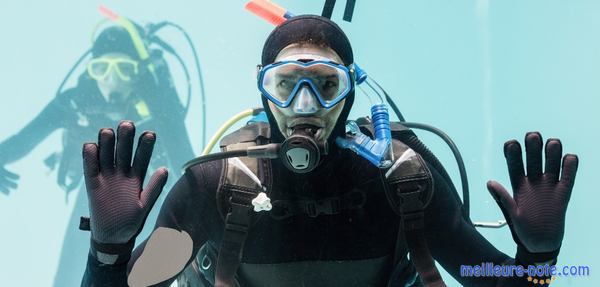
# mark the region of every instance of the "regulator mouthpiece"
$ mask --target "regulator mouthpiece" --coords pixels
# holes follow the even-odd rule
[[[320,143],[315,140],[315,130],[310,128],[295,128],[291,136],[287,137],[281,145],[279,152],[279,157],[282,161],[285,167],[296,173],[308,173],[315,169],[318,165],[321,158],[321,154],[326,154],[326,142]]]

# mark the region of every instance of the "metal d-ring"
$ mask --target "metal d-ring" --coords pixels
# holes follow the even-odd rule
[[[201,268],[206,271],[207,270],[212,266],[212,261],[209,257],[208,255],[204,255],[201,262]]]

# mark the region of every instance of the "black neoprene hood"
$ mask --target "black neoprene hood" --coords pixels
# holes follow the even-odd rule
[[[139,56],[132,39],[129,33],[125,28],[118,26],[112,26],[105,29],[99,34],[94,42],[92,49],[92,53],[93,57],[98,57],[108,53],[122,53],[127,55],[134,59],[139,60]]]
[[[342,60],[344,65],[348,66],[354,62],[353,51],[349,40],[346,35],[340,27],[328,18],[315,15],[300,15],[292,18],[281,24],[274,29],[268,37],[264,45],[262,53],[262,64],[263,66],[273,63],[280,52],[286,47],[292,44],[312,44],[325,46],[330,48],[338,54]],[[332,147],[335,137],[343,135],[345,131],[345,124],[354,100],[354,91],[351,91],[346,98],[343,109],[328,140]],[[262,102],[271,126],[271,139],[275,141],[282,141],[285,137],[280,133],[272,113],[269,108],[268,101],[263,95]]]
[[[353,63],[353,54],[350,42],[341,28],[335,23],[327,18],[315,15],[303,15],[296,16],[276,27],[269,36],[265,43],[262,54],[262,64],[267,65],[273,63],[279,52],[289,45],[297,43],[304,43],[328,46],[337,53],[343,61],[345,65],[349,65]]]

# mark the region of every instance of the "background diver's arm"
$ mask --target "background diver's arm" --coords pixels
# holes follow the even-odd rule
[[[25,156],[37,145],[45,138],[54,131],[65,126],[69,118],[76,116],[69,114],[67,103],[69,95],[75,91],[70,90],[53,99],[38,115],[16,134],[3,141],[0,145],[0,164],[5,164],[13,162]]]
[[[196,256],[199,249],[206,241],[210,232],[214,232],[220,218],[214,204],[215,198],[208,191],[215,191],[219,177],[220,162],[213,162],[191,168],[175,185],[169,193],[162,207],[154,230],[151,235],[134,250],[129,261],[118,264],[105,264],[99,261],[96,256],[89,255],[82,286],[156,286],[169,286],[177,276]]]
[[[4,165],[17,161],[28,154],[36,146],[55,130],[65,127],[70,118],[74,117],[66,105],[68,97],[75,91],[70,90],[53,99],[36,117],[17,133],[0,143],[0,193],[4,193],[8,194],[10,189],[16,189],[19,176],[5,169]]]

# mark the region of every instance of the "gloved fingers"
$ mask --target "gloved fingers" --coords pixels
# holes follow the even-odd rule
[[[547,140],[545,148],[545,176],[549,179],[555,182],[558,181],[559,177],[561,163],[562,149],[562,145],[559,139],[552,138]]]
[[[563,158],[561,178],[560,177],[560,182],[564,184],[567,190],[569,199],[570,195],[573,188],[578,167],[578,157],[573,154],[566,154]]]
[[[162,191],[167,181],[168,177],[168,172],[166,168],[162,167],[157,170],[151,177],[147,186],[141,194],[140,199],[144,208],[151,209],[157,199]]]
[[[9,195],[10,191],[11,190],[6,187],[2,185],[0,185],[0,193],[2,193],[6,195]]]
[[[97,177],[99,173],[99,155],[98,146],[94,143],[85,143],[83,146],[82,151],[83,163],[84,175],[86,178],[91,177]]]
[[[0,178],[0,186],[9,190],[12,189],[16,189],[18,186],[17,182],[13,179],[5,178]]]
[[[541,134],[538,132],[528,132],[525,137],[525,144],[527,164],[527,178],[530,180],[535,181],[541,178],[542,174],[542,153],[543,143]]]
[[[6,178],[14,180],[18,180],[20,177],[19,175],[8,170],[3,167],[0,167],[0,175],[6,177]]]
[[[518,190],[518,188],[522,183],[524,176],[524,168],[523,164],[521,147],[519,143],[515,140],[509,140],[504,145],[504,152],[507,163],[508,168],[509,176],[513,190],[514,191]]]
[[[116,160],[115,164],[118,169],[126,173],[130,171],[133,150],[133,146],[135,134],[135,127],[132,121],[120,121],[117,131],[117,137],[116,152],[115,154]]]
[[[0,192],[4,193],[8,195],[11,189],[16,189],[18,186],[17,181],[20,177],[20,176],[5,169],[4,167],[0,166],[0,188]]]
[[[513,198],[503,186],[499,183],[495,181],[490,180],[487,184],[487,188],[499,206],[503,213],[507,221],[510,221],[515,218],[516,213],[517,209],[517,204]]]
[[[99,161],[99,167],[100,171],[107,170],[112,170],[114,167],[114,150],[115,138],[114,131],[109,128],[104,128],[99,131],[98,139]]]
[[[156,138],[156,136],[153,132],[145,131],[139,138],[135,156],[133,160],[133,166],[132,164],[133,173],[140,178],[142,182],[146,174],[148,168],[152,153]]]

